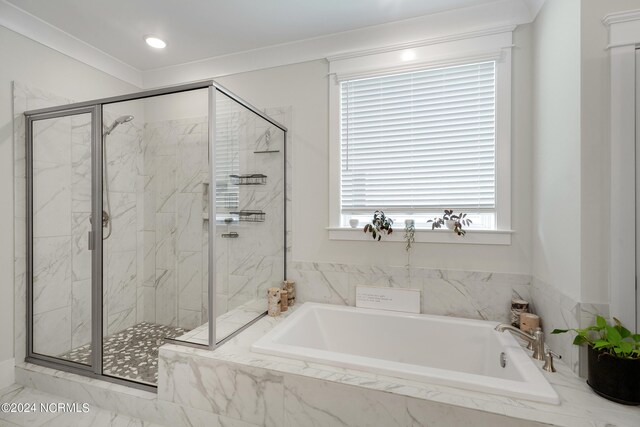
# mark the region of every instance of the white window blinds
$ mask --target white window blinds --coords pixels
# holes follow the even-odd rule
[[[230,175],[239,174],[239,137],[240,113],[239,108],[235,101],[218,95],[216,105],[216,124],[215,157],[216,187],[216,211],[222,213],[237,210],[238,204],[238,186],[231,183]]]
[[[469,212],[493,211],[495,207],[495,61],[490,61],[393,75],[344,81],[340,83],[341,103],[341,208],[343,214],[355,214],[380,209],[404,213],[437,212],[447,208]]]

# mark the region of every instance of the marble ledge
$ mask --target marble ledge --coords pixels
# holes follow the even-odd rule
[[[596,395],[583,380],[573,373],[570,368],[561,362],[556,363],[557,373],[543,373],[561,397],[561,405],[553,405],[494,395],[480,393],[449,387],[413,381],[332,366],[255,353],[250,350],[252,343],[281,322],[293,311],[296,307],[278,318],[264,317],[214,351],[210,351],[173,345],[165,345],[160,350],[160,357],[167,363],[180,360],[187,361],[190,357],[212,359],[211,363],[237,364],[239,369],[258,368],[269,370],[272,375],[281,375],[286,378],[292,375],[358,387],[367,390],[384,392],[406,398],[410,401],[440,404],[545,424],[572,427],[592,426],[596,427],[631,426],[640,425],[640,408],[623,406],[608,401]]]
[[[430,268],[426,267],[388,266],[382,267],[375,265],[348,264],[327,262],[297,261],[292,261],[288,264],[288,268],[293,270],[308,271],[333,272],[357,274],[373,274],[381,276],[410,272],[411,276],[423,278],[441,278],[449,280],[453,280],[479,282],[490,284],[509,286],[522,285],[529,285],[531,281],[531,275],[520,273],[487,272],[481,271],[442,269]]]

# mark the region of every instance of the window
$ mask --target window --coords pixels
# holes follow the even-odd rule
[[[376,209],[402,216],[433,216],[448,208],[473,214],[475,224],[488,228],[495,228],[495,136],[496,108],[495,61],[481,62],[365,78],[345,80],[340,83],[341,196],[341,213],[345,216],[369,215]]]
[[[349,227],[349,219],[370,220],[373,210],[382,209],[401,227],[405,219],[414,219],[417,229],[416,242],[466,243],[471,244],[511,244],[511,48],[513,40],[511,29],[497,29],[493,32],[469,33],[402,45],[347,53],[328,58],[331,78],[329,84],[330,107],[329,239],[354,240],[362,238]],[[464,239],[455,239],[448,233],[421,232],[429,227],[427,220],[441,214],[444,209],[462,211],[472,218],[474,232],[466,235]],[[401,233],[395,234],[387,240],[402,240]]]
[[[226,214],[231,211],[237,210],[239,198],[239,190],[237,185],[231,184],[230,175],[239,174],[239,153],[240,121],[241,115],[237,103],[225,96],[218,96],[216,104],[216,144],[215,151],[216,193],[216,211],[221,214]]]

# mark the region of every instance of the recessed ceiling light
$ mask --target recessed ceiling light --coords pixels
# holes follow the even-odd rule
[[[145,42],[150,46],[157,49],[162,49],[166,47],[166,42],[159,38],[155,36],[150,36],[150,35],[144,37]]]

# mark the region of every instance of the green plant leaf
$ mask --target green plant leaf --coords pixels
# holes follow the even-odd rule
[[[611,343],[615,345],[619,345],[620,341],[621,343],[622,338],[618,330],[613,327],[609,326],[606,327],[607,333],[607,340]]]
[[[588,342],[588,339],[584,336],[580,335],[578,335],[574,338],[573,343],[575,345],[580,345]]]
[[[625,341],[621,341],[619,345],[620,349],[626,354],[631,353],[633,350],[633,345],[630,343]]]
[[[640,343],[640,334],[634,334],[632,337],[634,340],[635,341]]]
[[[617,325],[615,328],[617,329],[623,339],[629,337],[631,334],[631,332],[627,329],[621,325]]]
[[[604,329],[607,325],[607,324],[606,320],[602,317],[600,316],[596,316],[596,325],[600,328]]]
[[[565,333],[571,330],[569,329],[555,329],[550,333],[553,334],[558,334]]]
[[[598,349],[608,347],[611,345],[608,341],[602,340],[598,340],[593,343],[593,347],[594,349]]]

